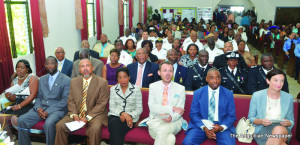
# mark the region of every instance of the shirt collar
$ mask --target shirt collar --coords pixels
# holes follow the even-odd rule
[[[49,73],[49,77],[50,77],[55,80],[57,77],[59,73],[59,71],[57,71],[52,77]]]
[[[212,91],[216,91],[215,93],[216,95],[219,91],[220,87],[218,87],[218,88],[214,90],[209,87],[211,86],[208,86],[209,95],[210,93],[211,95]]]
[[[233,72],[235,75],[237,71],[237,67],[235,67],[233,71]],[[231,73],[232,70],[228,65],[228,69]]]
[[[263,65],[262,68],[265,74],[266,74],[273,69],[273,68],[269,70],[264,69]]]
[[[201,66],[201,64],[199,62],[199,67],[202,68],[206,69],[208,65],[208,62],[205,66]]]
[[[162,81],[161,80],[163,88],[167,86],[168,88],[169,90],[172,83],[172,80],[168,85],[164,85]]]
[[[58,63],[64,64],[65,58],[61,61],[60,62],[57,58]]]

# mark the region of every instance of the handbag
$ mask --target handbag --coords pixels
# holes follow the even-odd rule
[[[252,124],[249,119],[247,119],[244,117],[240,119],[236,127],[236,135],[238,139],[239,142],[247,143],[251,143],[253,139],[253,135],[255,131],[255,127],[253,126],[252,125]]]

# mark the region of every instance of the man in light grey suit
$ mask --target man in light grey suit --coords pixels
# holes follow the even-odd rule
[[[19,117],[18,121],[18,125],[20,129],[18,131],[18,145],[30,145],[31,143],[30,138],[30,134],[29,129],[41,120],[45,120],[45,123],[43,127],[45,132],[46,138],[46,145],[54,145],[55,140],[56,128],[55,126],[57,122],[67,114],[67,102],[69,93],[70,85],[70,78],[57,70],[57,60],[54,56],[50,56],[46,58],[45,67],[48,73],[40,78],[38,94],[35,101],[35,106],[29,111],[25,114]]]
[[[71,78],[74,78],[79,76],[82,74],[79,71],[79,63],[82,59],[86,58],[90,60],[91,61],[94,68],[94,74],[100,77],[102,77],[102,71],[103,65],[104,65],[102,61],[94,58],[89,56],[91,55],[90,54],[89,49],[85,48],[82,48],[79,53],[79,57],[80,59],[73,62],[73,67],[72,74]]]
[[[150,84],[149,91],[149,98],[148,102],[150,113],[150,118],[152,119],[147,122],[150,136],[155,139],[155,145],[174,145],[176,140],[175,136],[181,129],[182,124],[183,120],[182,116],[184,112],[185,100],[185,87],[179,84],[172,81],[173,73],[173,65],[170,61],[165,61],[160,64],[158,73],[161,77],[162,80],[154,83]]]

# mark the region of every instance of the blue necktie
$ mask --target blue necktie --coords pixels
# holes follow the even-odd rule
[[[215,99],[214,95],[216,92],[217,91],[212,91],[212,95],[210,99],[209,105],[209,109],[208,120],[209,120],[213,122],[214,121],[215,107]]]
[[[49,79],[49,85],[50,91],[52,87],[54,82],[54,78],[50,76]]]

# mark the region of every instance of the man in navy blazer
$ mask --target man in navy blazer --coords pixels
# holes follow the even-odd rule
[[[19,145],[27,145],[31,144],[30,141],[30,133],[29,129],[41,120],[45,120],[45,123],[43,127],[45,132],[46,138],[46,145],[54,145],[55,140],[56,128],[56,123],[67,114],[68,109],[67,108],[67,103],[69,92],[71,79],[67,76],[57,70],[57,60],[54,56],[50,56],[46,58],[45,66],[48,73],[40,78],[39,84],[39,88],[37,96],[35,100],[34,107],[25,114],[20,116],[18,119],[18,127],[23,128],[18,130],[18,141]]]
[[[139,48],[136,52],[136,54],[137,62],[130,64],[127,67],[130,73],[130,83],[134,84],[140,87],[149,88],[149,84],[150,84],[159,80],[158,75],[158,64],[151,62],[148,61],[148,57],[147,50],[143,48]]]
[[[199,53],[198,57],[199,63],[189,68],[188,68],[187,72],[187,76],[185,82],[185,84],[186,90],[193,91],[198,89],[206,85],[207,85],[207,83],[205,79],[208,71],[211,67],[208,63],[209,55],[208,51],[204,50],[200,50]]]
[[[221,86],[220,87],[221,77],[220,73],[216,68],[211,68],[208,72],[206,78],[208,85],[199,89],[194,92],[194,97],[191,106],[189,115],[191,120],[190,120],[187,131],[185,132],[186,136],[183,142],[184,145],[200,144],[204,142],[207,138],[209,139],[216,140],[217,144],[224,144],[235,145],[236,139],[230,136],[235,133],[234,123],[236,119],[235,110],[235,106],[234,102],[233,93],[229,90]],[[212,127],[204,125],[203,120],[210,121],[213,123]]]
[[[83,40],[81,44],[81,48],[88,48],[89,50],[91,58],[92,57],[100,60],[100,56],[98,52],[95,51],[90,49],[89,48],[90,48],[90,46],[88,40]],[[74,55],[74,57],[73,62],[74,62],[79,59],[79,51],[76,51]]]
[[[65,52],[63,48],[62,47],[58,47],[55,51],[55,55],[57,60],[58,60],[58,67],[57,69],[64,74],[70,77],[71,77],[72,73],[73,66],[73,62],[65,58]]]
[[[187,68],[183,66],[178,64],[178,54],[176,50],[172,49],[170,49],[167,53],[167,59],[173,64],[174,72],[173,81],[184,86],[184,83],[186,79],[186,76]]]

